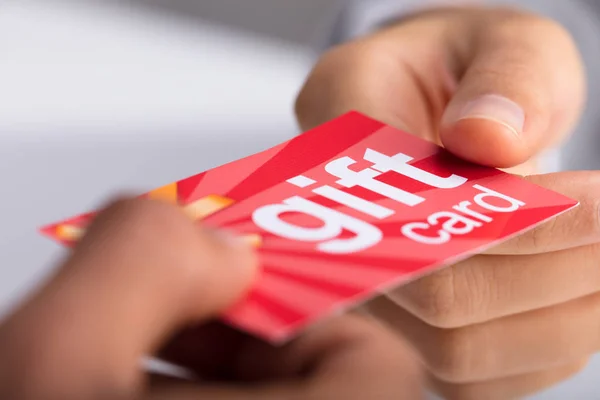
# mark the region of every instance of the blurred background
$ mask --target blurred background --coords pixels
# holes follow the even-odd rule
[[[269,147],[298,133],[293,114],[293,100],[315,58],[314,50],[323,44],[339,9],[337,0],[132,0],[24,0],[2,3],[0,17],[0,176],[3,198],[0,214],[4,229],[0,239],[0,314],[4,313],[26,290],[43,278],[62,250],[35,233],[38,226],[99,205],[108,194],[124,191],[144,191]]]
[[[331,29],[345,0],[23,0],[3,2],[0,8],[0,179],[2,198],[0,210],[0,318],[48,273],[65,251],[36,233],[37,227],[99,206],[109,195],[122,192],[142,192],[274,145],[299,133],[293,115],[293,101],[319,51],[330,40]],[[589,369],[575,379],[535,399],[597,398],[594,369],[599,370],[599,359]]]

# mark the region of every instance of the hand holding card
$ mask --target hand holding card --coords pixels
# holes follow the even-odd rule
[[[576,206],[576,201],[495,169],[481,167],[461,161],[435,145],[356,113],[350,113],[273,148],[152,191],[145,195],[180,205],[189,216],[206,224],[231,231],[256,245],[261,259],[262,275],[248,296],[222,317],[230,323],[274,343],[287,340],[311,323],[364,301],[377,294],[487,248]],[[75,244],[95,214],[90,213],[47,226],[41,231],[68,246]]]

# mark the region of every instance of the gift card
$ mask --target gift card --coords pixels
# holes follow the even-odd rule
[[[436,145],[357,113],[351,112],[275,147],[151,191],[146,196],[178,204],[194,220],[230,231],[256,246],[261,262],[261,273],[251,292],[223,315],[224,321],[275,344],[288,340],[315,322],[345,310],[383,292],[495,245],[576,206],[576,201],[507,173],[462,161]],[[68,246],[75,245],[94,216],[92,212],[44,227],[41,232]]]

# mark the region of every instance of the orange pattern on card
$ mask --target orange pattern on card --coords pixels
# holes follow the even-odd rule
[[[61,240],[70,241],[77,241],[85,234],[85,229],[76,226],[64,224],[56,227],[56,233],[57,237]]]
[[[173,184],[166,185],[160,188],[154,190],[148,193],[148,197],[152,199],[165,201],[171,204],[178,204],[178,190],[177,183],[171,183]]]
[[[209,195],[183,206],[184,211],[188,216],[194,220],[199,220],[207,217],[229,206],[235,202],[233,200],[222,196],[214,195]]]
[[[198,221],[226,208],[234,203],[232,199],[218,195],[208,195],[197,200],[181,206],[182,209],[187,216],[194,221]],[[82,238],[86,232],[86,228],[70,224],[61,224],[55,227],[55,235],[60,240],[70,242],[76,242]],[[177,186],[176,183],[159,188],[148,193],[147,197],[153,199],[165,201],[171,204],[178,204]],[[241,239],[255,247],[259,247],[262,243],[262,239],[259,234],[241,235]]]

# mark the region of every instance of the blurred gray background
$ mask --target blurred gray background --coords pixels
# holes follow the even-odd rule
[[[314,49],[322,44],[337,11],[337,1],[317,0],[230,0],[208,1],[180,0],[23,0],[3,3],[0,12],[0,173],[3,197],[0,216],[4,228],[0,240],[0,314],[5,313],[26,291],[44,277],[63,250],[35,233],[38,226],[98,205],[109,195],[122,190],[143,191],[263,149],[294,136],[298,131],[292,114],[294,97],[315,58]]]
[[[45,277],[65,251],[36,233],[38,226],[96,207],[112,193],[124,191],[144,191],[268,147],[289,138],[298,132],[292,113],[293,99],[327,37],[343,0],[24,0],[3,2],[0,11],[0,180],[3,197],[0,209],[0,317]],[[535,399],[596,399],[594,365],[574,380],[539,396]]]

